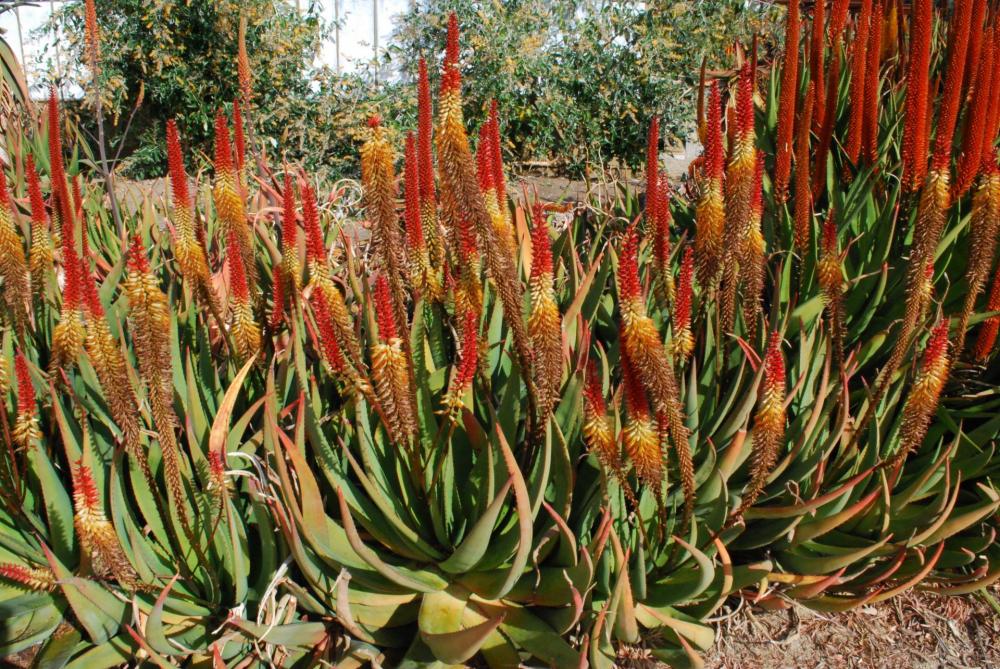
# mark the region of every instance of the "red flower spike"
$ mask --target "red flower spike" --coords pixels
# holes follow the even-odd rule
[[[602,388],[602,380],[595,361],[592,357],[588,362],[586,381],[584,392],[585,399],[596,415],[602,416],[606,414],[606,403]]]
[[[846,25],[848,17],[850,4],[850,0],[834,0],[830,17],[829,28],[830,42],[835,45],[839,42],[841,36]]]
[[[83,463],[82,458],[76,462],[75,473],[75,485],[84,506],[89,510],[99,509],[100,499],[96,485],[90,468]]]
[[[284,249],[295,249],[298,231],[296,217],[296,204],[294,188],[291,173],[286,170],[283,181],[282,198],[281,241]]]
[[[987,141],[986,132],[987,117],[991,113],[987,104],[970,104],[963,141],[963,149],[958,163],[955,195],[960,198],[972,184],[982,162],[984,147]],[[986,43],[976,79],[988,89],[995,70],[995,46],[992,40]],[[978,98],[980,90],[974,93]]]
[[[40,181],[34,161],[33,157],[29,154],[26,159],[26,167],[29,197],[32,219],[37,223],[45,224],[47,220],[44,198],[41,188]]]
[[[272,331],[276,331],[281,325],[284,319],[285,301],[284,281],[277,275],[275,275],[272,286],[272,309],[270,323],[270,327]]]
[[[88,313],[91,318],[103,318],[104,312],[100,299],[96,279],[91,272],[82,272],[82,276],[84,284],[84,303]]]
[[[418,162],[416,140],[412,132],[407,135],[405,147],[405,167],[404,171],[405,185],[405,208],[404,217],[408,241],[413,248],[420,249],[424,247],[425,243],[423,235],[420,206],[420,180],[418,168]]]
[[[376,280],[374,297],[377,321],[380,338],[384,341],[388,341],[394,338],[398,338],[398,332],[394,314],[390,288],[384,274],[380,274]]]
[[[693,247],[689,245],[685,250],[680,269],[676,301],[674,307],[676,313],[675,326],[679,329],[688,327],[691,322],[693,279],[694,264]]]
[[[824,251],[829,254],[838,253],[838,233],[834,217],[831,212],[826,218],[823,224],[822,237],[822,246]]]
[[[753,97],[754,93],[753,74],[749,60],[740,71],[738,87],[736,119],[736,126],[737,138],[745,138],[754,132],[754,108]]]
[[[462,346],[462,351],[454,383],[456,388],[466,389],[472,382],[477,369],[478,361],[478,318],[474,311],[467,310],[464,317],[462,331],[463,335]]]
[[[368,118],[367,123],[370,129],[375,129],[380,127],[382,123],[381,115],[375,114]]]
[[[905,114],[902,153],[904,187],[914,190],[920,187],[926,173],[928,127],[928,85],[933,15],[933,0],[914,0],[911,6],[910,48],[908,58],[907,86],[905,102]]]
[[[791,161],[798,88],[799,42],[800,19],[799,10],[799,0],[790,0],[786,20],[785,46],[779,103],[777,135],[777,149],[774,180],[776,197],[783,201],[787,196],[787,190],[791,169]]]
[[[819,112],[814,114],[814,129],[818,131],[822,127],[823,121],[822,116],[825,108],[824,79],[823,74],[825,70],[825,44],[824,40],[825,0],[819,0],[813,4],[813,21],[811,29],[810,80],[815,84],[815,109]]]
[[[150,268],[145,249],[139,234],[135,234],[132,239],[129,249],[127,261],[127,266],[130,272],[141,274],[145,274],[150,272]]]
[[[921,370],[926,371],[935,365],[947,351],[948,345],[948,319],[942,319],[933,329],[927,343],[921,363]]]
[[[785,370],[784,361],[781,352],[782,337],[779,332],[775,331],[771,333],[767,350],[765,355],[764,366],[764,383],[765,393],[771,388],[779,385],[783,386],[785,382]]]
[[[236,170],[241,173],[244,167],[246,150],[243,119],[240,105],[238,100],[234,100],[233,105],[233,118],[234,130],[233,137],[235,153]]]
[[[36,411],[35,391],[31,380],[26,358],[20,351],[15,357],[15,372],[17,380],[17,412],[19,416],[34,416]]]
[[[993,152],[993,145],[1000,129],[1000,76],[993,75],[991,79],[991,84],[989,94],[989,114],[985,131],[983,155],[983,160],[996,161]],[[994,44],[994,74],[1000,74],[1000,21],[994,27],[991,40]]]
[[[624,237],[619,257],[618,278],[620,298],[624,300],[637,298],[641,297],[637,260],[638,241],[634,225],[629,227]]]
[[[963,78],[963,93],[962,98],[966,99],[966,93],[974,88],[976,83],[979,79],[979,65],[985,40],[989,39],[991,32],[989,26],[984,24],[987,18],[987,11],[986,0],[974,0],[971,19],[970,37],[966,60],[966,68]]]
[[[312,304],[319,333],[319,343],[328,362],[335,372],[343,372],[346,368],[346,363],[338,344],[328,303],[323,290],[314,290],[312,294]]]
[[[171,184],[172,193],[174,202],[174,207],[178,209],[189,209],[191,205],[187,175],[184,165],[178,130],[174,119],[167,120],[166,129],[168,168]]]
[[[878,0],[873,11],[870,27],[866,54],[864,102],[864,107],[862,123],[862,140],[861,151],[864,158],[871,164],[875,164],[878,160],[878,123],[881,92],[880,85],[880,60],[882,41],[881,42],[884,19],[884,4],[882,0]]]
[[[846,146],[847,157],[852,164],[857,165],[861,152],[863,137],[864,115],[866,107],[866,69],[868,58],[867,52],[872,11],[872,0],[862,0],[861,11],[857,21],[855,34],[852,40],[853,44],[853,52],[851,65],[849,125]]]
[[[495,188],[494,175],[492,167],[492,158],[491,135],[488,124],[484,124],[480,129],[479,136],[479,143],[476,150],[477,168],[477,172],[480,188],[483,193]]]
[[[962,98],[962,77],[964,72],[970,31],[973,0],[956,0],[952,32],[948,42],[949,48],[945,85],[937,126],[937,131],[933,157],[933,170],[945,170],[950,163],[953,137]]]
[[[54,204],[59,214],[64,231],[68,229],[72,240],[73,223],[72,206],[68,196],[64,160],[62,152],[61,131],[57,98],[55,88],[51,88],[48,104],[48,144],[50,163],[50,179],[52,194],[55,200]]]
[[[460,249],[463,256],[467,258],[472,256],[478,253],[477,239],[467,218],[463,215],[460,219],[459,227],[460,243]]]
[[[994,348],[1000,327],[1000,316],[994,316],[984,321],[978,334],[972,353],[974,359],[981,362],[987,360]],[[997,271],[993,279],[985,311],[1000,311],[1000,271]]]
[[[4,170],[0,169],[0,205],[8,209],[11,209],[12,205]]]
[[[648,400],[633,363],[623,347],[621,353],[621,365],[622,383],[624,391],[624,397],[628,413],[631,419],[645,419],[649,417],[649,407]]]
[[[458,62],[459,56],[459,30],[457,16],[455,12],[450,12],[448,20],[445,63],[454,65]]]
[[[553,262],[548,227],[542,203],[535,202],[532,209],[532,227],[531,231],[532,255],[531,278],[538,278],[546,275],[551,276],[553,272]]]
[[[307,182],[302,185],[301,194],[304,226],[306,234],[308,261],[320,263],[325,262],[326,254],[325,245],[319,222],[319,217],[315,194],[310,184]]]
[[[226,172],[233,173],[234,167],[228,126],[221,109],[216,112],[215,121],[215,160],[214,167],[219,172]]]
[[[235,299],[244,302],[248,302],[250,298],[246,275],[246,269],[244,265],[238,239],[236,235],[235,229],[231,229],[228,235],[226,253],[229,264],[231,288],[232,294]]]
[[[646,219],[655,225],[656,219],[656,211],[659,201],[657,194],[659,183],[659,119],[655,115],[651,121],[647,138],[646,175]]]
[[[490,146],[492,151],[491,160],[491,164],[493,175],[493,179],[497,193],[497,199],[502,209],[505,205],[506,199],[506,183],[504,174],[500,134],[498,114],[498,105],[497,100],[493,99],[490,106],[489,125],[491,136],[491,142]]]
[[[718,82],[713,81],[710,88],[709,105],[707,116],[707,121],[705,155],[705,173],[708,178],[722,180],[724,176],[725,162],[721,112],[721,97]]]
[[[433,158],[432,153],[433,131],[433,112],[426,63],[421,57],[418,67],[419,71],[418,82],[418,131],[417,150],[421,201],[434,203],[436,198],[435,191]]]
[[[459,31],[456,13],[452,12],[449,16],[446,52],[441,84],[441,93],[456,91],[460,89],[461,83],[461,77],[458,65],[459,53]]]
[[[63,290],[63,304],[64,310],[74,310],[80,307],[81,301],[81,288],[80,284],[81,272],[81,262],[72,244],[72,237],[70,236],[68,242],[64,236],[63,245],[63,263],[65,279]],[[67,233],[64,226],[64,235]]]
[[[665,267],[669,261],[670,251],[670,228],[672,219],[669,207],[670,193],[669,181],[665,172],[660,172],[656,193],[654,224],[654,250],[657,260],[661,267]]]

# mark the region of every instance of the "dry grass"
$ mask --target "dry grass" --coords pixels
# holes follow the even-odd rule
[[[1000,615],[980,597],[943,597],[921,592],[910,592],[886,602],[839,614],[819,614],[799,606],[780,612],[766,612],[744,609],[718,624],[718,641],[705,659],[708,669],[792,668],[869,669],[1000,668]]]

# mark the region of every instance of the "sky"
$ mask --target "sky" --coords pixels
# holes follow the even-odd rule
[[[45,0],[37,0],[37,6],[22,6],[16,11],[7,11],[0,15],[0,29],[17,56],[21,59],[31,85],[37,85],[39,81],[46,78],[44,69],[38,66],[38,57],[48,52],[53,55],[53,38],[39,39],[31,33],[45,23],[51,13],[53,4]],[[356,63],[372,59],[372,52],[374,15],[373,0],[339,0],[342,23],[341,36],[341,68],[347,71],[353,69]],[[392,33],[395,16],[405,10],[409,0],[377,0],[379,18],[380,48],[384,48]],[[322,46],[316,62],[334,67],[336,60],[336,46],[333,34]],[[314,0],[326,22],[333,22],[335,15],[335,0]],[[19,36],[18,13],[20,20],[20,41]],[[310,0],[299,0],[304,4]]]

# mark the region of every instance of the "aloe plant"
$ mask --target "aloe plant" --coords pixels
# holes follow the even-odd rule
[[[405,138],[401,174],[392,131],[372,117],[360,152],[362,209],[342,217],[344,188],[328,193],[294,165],[275,170],[253,141],[252,72],[241,50],[241,105],[218,111],[212,187],[191,189],[177,127],[167,124],[170,203],[147,202],[117,235],[97,184],[68,159],[55,98],[43,127],[21,139],[0,201],[0,275],[3,281],[0,608],[10,619],[0,650],[7,654],[40,643],[37,666],[116,667],[134,656],[158,665],[316,666],[582,665],[608,667],[641,653],[677,666],[697,666],[716,633],[705,620],[736,596],[773,609],[796,602],[824,611],[842,610],[917,587],[952,594],[972,592],[1000,579],[995,478],[997,284],[991,285],[1000,202],[994,141],[1000,120],[959,101],[1000,91],[988,69],[943,34],[969,40],[977,29],[952,28],[927,0],[914,3],[905,68],[896,49],[897,8],[865,1],[855,17],[837,0],[826,21],[818,4],[807,31],[795,2],[789,16],[790,54],[769,69],[741,50],[732,79],[703,83],[701,130],[706,148],[680,198],[659,169],[658,122],[651,122],[644,201],[626,188],[562,228],[548,220],[558,205],[511,192],[500,149],[500,110],[492,106],[473,148],[463,114],[457,17],[450,22],[436,115],[423,62],[418,75],[418,128]],[[962,85],[945,86],[938,115],[918,92],[937,71],[961,74]],[[979,28],[987,20],[964,0],[953,10]],[[971,189],[962,179],[972,155],[979,161]],[[926,159],[921,133],[936,136],[932,162]]]

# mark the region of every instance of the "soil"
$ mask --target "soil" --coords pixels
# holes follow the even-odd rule
[[[807,668],[852,669],[994,669],[1000,667],[1000,615],[981,596],[945,597],[923,592],[909,592],[889,601],[840,614],[819,614],[797,605],[786,611],[761,612],[745,608],[718,622],[716,646],[705,656],[707,669]],[[995,600],[998,594],[995,589],[991,595]]]

